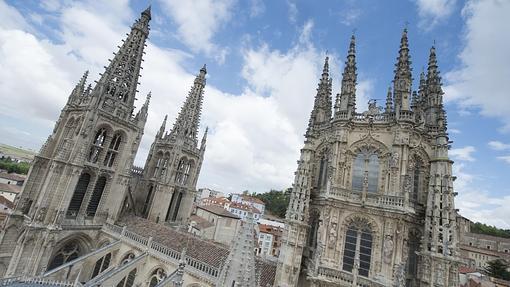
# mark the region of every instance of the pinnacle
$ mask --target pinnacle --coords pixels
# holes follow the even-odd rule
[[[355,54],[355,36],[354,33],[351,37],[351,39],[349,49],[348,55],[350,55],[354,56]]]
[[[150,5],[140,14],[145,15],[147,15],[150,20],[151,18],[151,5]]]
[[[327,77],[329,74],[329,56],[326,56],[323,68],[323,74],[322,72],[323,78],[327,78]]]

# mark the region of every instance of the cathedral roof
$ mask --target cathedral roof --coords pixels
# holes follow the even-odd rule
[[[140,217],[134,216],[129,216],[121,219],[119,224],[127,226],[127,229],[138,234],[152,237],[153,241],[166,246],[179,252],[186,247],[186,255],[215,267],[220,268],[227,258],[229,253],[228,247],[223,245],[214,243],[200,239],[189,233],[181,232],[177,231],[171,227],[156,223]],[[276,269],[276,264],[268,261],[256,258],[256,274],[260,274],[260,286],[272,286],[275,277]]]

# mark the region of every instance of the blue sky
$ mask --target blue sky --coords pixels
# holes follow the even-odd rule
[[[350,36],[354,31],[357,38],[358,88],[358,111],[371,98],[384,99],[391,80],[402,29],[408,27],[415,82],[426,65],[430,46],[435,42],[444,85],[450,135],[454,143],[450,154],[455,161],[454,171],[458,178],[454,186],[459,193],[456,203],[462,214],[471,219],[510,228],[510,187],[503,179],[510,174],[510,32],[510,0],[422,0],[384,1],[368,0],[318,1],[206,0],[153,0],[152,5],[152,27],[142,74],[139,99],[152,90],[151,107],[143,141],[136,160],[137,165],[143,164],[150,144],[165,114],[171,119],[175,117],[199,68],[207,62],[208,75],[201,131],[210,126],[208,147],[199,185],[230,192],[246,190],[261,192],[291,185],[322,64],[326,53],[331,57],[335,94],[339,91],[340,76]],[[50,132],[70,91],[86,68],[92,72],[89,81],[96,80],[133,21],[149,3],[145,1],[79,1],[63,0],[41,1],[0,1],[0,122],[1,142],[38,149]]]

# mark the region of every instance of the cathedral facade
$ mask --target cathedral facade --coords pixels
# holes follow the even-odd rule
[[[412,73],[406,28],[402,35],[392,88],[388,89],[385,107],[379,107],[374,100],[370,101],[368,111],[356,112],[356,92],[357,74],[354,35],[351,39],[341,83],[341,90],[333,103],[328,58],[326,59],[297,168],[290,201],[286,215],[286,226],[274,286],[459,286],[458,267],[460,263],[456,218],[457,212],[454,206],[452,163],[448,156],[449,144],[441,84],[434,46],[430,50],[427,74],[421,73],[417,92],[412,89]]]

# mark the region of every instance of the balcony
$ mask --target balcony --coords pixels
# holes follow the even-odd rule
[[[409,212],[414,213],[414,203],[412,202],[404,196],[385,195],[385,194],[366,192],[368,193],[352,191],[347,189],[341,188],[333,187],[321,195],[329,198],[336,199],[342,201],[359,205],[384,209],[390,209],[403,212]]]
[[[360,276],[354,276],[354,274],[341,270],[334,269],[322,266],[318,268],[317,280],[319,281],[323,280],[336,283],[340,286],[344,286],[371,287],[384,287],[385,285],[374,281],[368,278]],[[355,282],[355,285],[352,284]]]

